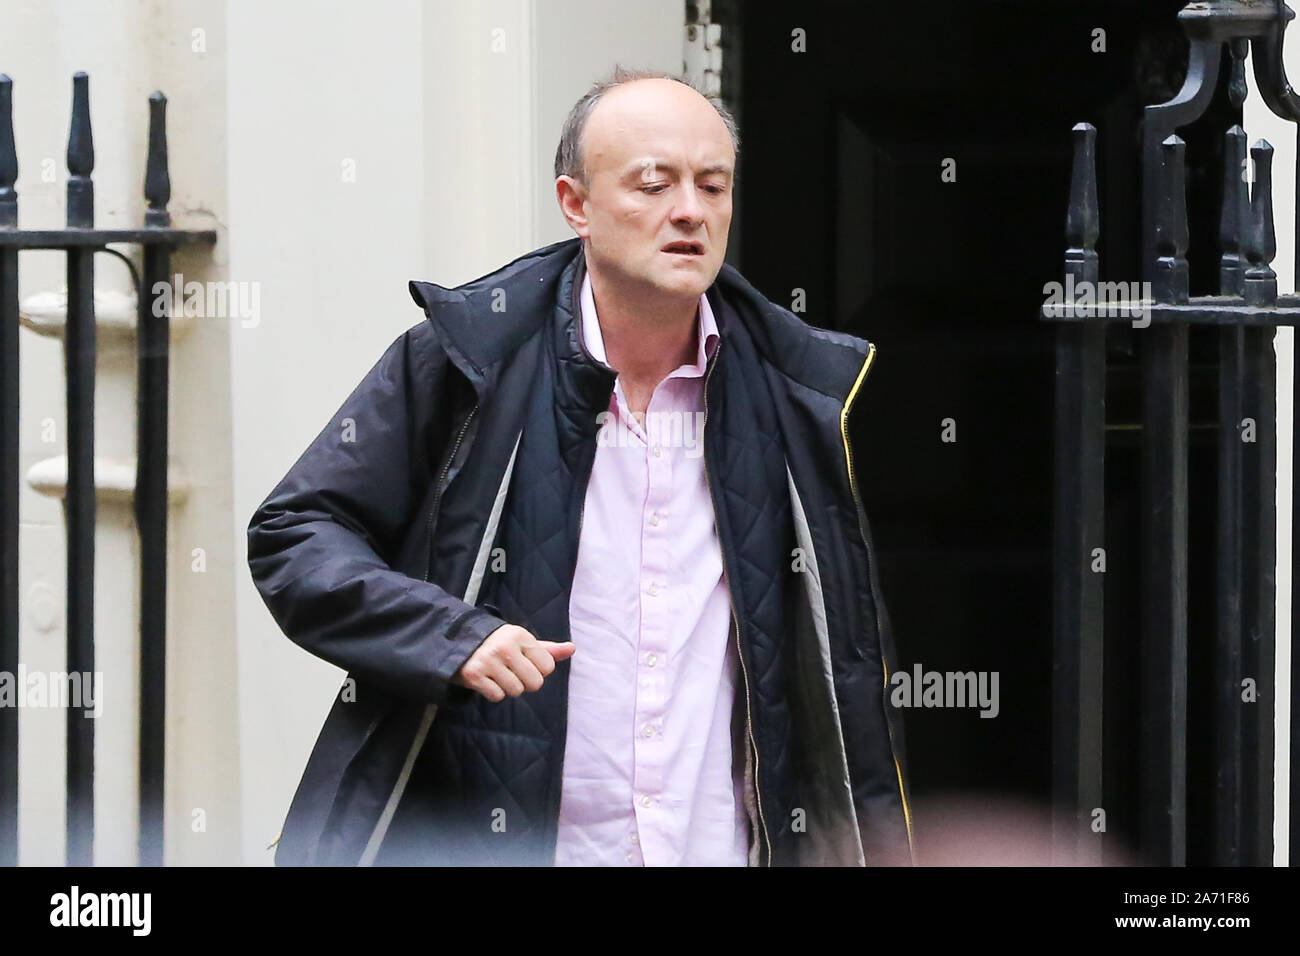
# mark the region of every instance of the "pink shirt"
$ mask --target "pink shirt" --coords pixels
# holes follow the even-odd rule
[[[619,379],[603,422],[585,502],[570,608],[571,633],[577,649],[570,661],[569,699],[556,865],[747,865],[748,831],[742,800],[743,771],[733,768],[731,719],[738,675],[737,650],[731,635],[730,605],[711,499],[705,479],[702,437],[705,362],[717,347],[718,330],[706,296],[700,296],[696,362],[678,367],[656,386],[647,406],[644,427],[631,416]],[[586,349],[602,364],[606,359],[589,276],[581,289],[582,328]]]

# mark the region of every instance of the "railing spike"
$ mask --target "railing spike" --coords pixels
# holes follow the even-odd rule
[[[6,74],[0,73],[0,227],[17,227],[17,193],[15,187],[18,174],[18,167],[12,119],[12,79]]]
[[[1162,141],[1160,148],[1160,172],[1156,204],[1155,233],[1157,258],[1155,292],[1159,301],[1173,303],[1185,303],[1189,296],[1189,277],[1186,256],[1189,233],[1186,198],[1186,143],[1174,133]]]
[[[148,205],[145,215],[145,226],[170,226],[170,216],[166,209],[170,196],[166,130],[166,96],[160,91],[154,91],[149,98],[149,133],[144,192]]]
[[[1272,176],[1273,147],[1265,140],[1259,140],[1250,149],[1255,174],[1250,203],[1249,240],[1246,251],[1250,265],[1245,276],[1245,297],[1248,305],[1275,304],[1277,293],[1276,273],[1270,266],[1276,255],[1276,238],[1273,213]]]
[[[1249,190],[1246,180],[1247,136],[1241,125],[1233,125],[1225,135],[1224,159],[1223,202],[1220,224],[1221,257],[1220,262],[1220,294],[1239,296],[1243,294],[1245,263],[1243,247],[1250,221]]]
[[[94,166],[94,154],[89,102],[88,75],[84,72],[77,72],[73,78],[73,98],[71,124],[67,153],[67,164],[70,175],[67,187],[67,225],[80,227],[93,227],[93,185],[90,176]]]
[[[1066,226],[1067,245],[1072,252],[1094,252],[1099,235],[1099,212],[1096,177],[1095,148],[1097,129],[1090,123],[1079,123],[1072,128],[1073,156],[1071,184]]]

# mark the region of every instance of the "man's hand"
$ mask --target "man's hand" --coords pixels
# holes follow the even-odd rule
[[[506,624],[492,632],[451,678],[452,682],[476,691],[492,702],[499,702],[507,696],[518,697],[526,691],[535,691],[541,688],[545,677],[553,672],[556,661],[567,659],[575,652],[573,641],[559,642],[541,641],[523,627]]]

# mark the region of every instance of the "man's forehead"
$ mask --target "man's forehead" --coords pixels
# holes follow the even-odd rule
[[[598,102],[587,122],[583,137],[589,160],[622,174],[629,170],[640,170],[645,159],[653,160],[656,166],[713,165],[731,162],[732,158],[731,137],[721,117],[708,101],[690,88],[676,82],[641,80],[613,89]]]

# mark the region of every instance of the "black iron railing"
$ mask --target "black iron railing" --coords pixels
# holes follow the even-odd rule
[[[12,120],[12,80],[0,74],[0,346],[4,368],[0,378],[2,474],[0,480],[2,615],[0,622],[0,671],[16,674],[19,660],[18,525],[19,377],[18,252],[33,249],[57,249],[67,254],[67,307],[65,345],[67,404],[67,482],[64,503],[67,532],[67,672],[94,672],[94,532],[96,516],[94,406],[96,347],[93,254],[104,251],[125,258],[108,244],[121,243],[142,246],[143,259],[139,277],[130,261],[138,301],[137,462],[134,507],[140,543],[140,606],[141,652],[139,788],[140,796],[139,861],[150,866],[162,863],[164,752],[169,320],[166,303],[159,309],[144,291],[169,280],[171,250],[184,243],[215,243],[216,232],[172,229],[166,206],[170,198],[165,127],[165,97],[158,91],[149,97],[150,126],[144,190],[148,205],[143,229],[98,229],[94,228],[93,151],[87,74],[74,75],[71,127],[67,153],[67,229],[19,230],[16,184],[18,171]],[[93,832],[94,724],[81,709],[69,707],[67,715],[67,803],[66,858],[69,866],[92,863]],[[18,708],[0,708],[0,866],[17,863]]]
[[[1090,823],[1103,803],[1103,575],[1095,572],[1096,549],[1104,547],[1105,322],[1140,322],[1142,362],[1141,579],[1139,850],[1147,862],[1184,866],[1187,859],[1189,326],[1219,325],[1217,567],[1212,716],[1214,755],[1212,860],[1221,865],[1269,865],[1273,857],[1276,549],[1276,373],[1273,340],[1277,326],[1298,324],[1300,296],[1277,294],[1270,143],[1260,140],[1247,152],[1245,131],[1238,125],[1226,131],[1219,295],[1189,296],[1185,143],[1175,132],[1201,118],[1216,93],[1225,49],[1233,60],[1227,94],[1238,109],[1247,95],[1245,56],[1253,49],[1255,77],[1263,98],[1274,114],[1300,122],[1300,98],[1289,88],[1282,65],[1283,32],[1293,14],[1282,0],[1204,0],[1186,6],[1179,16],[1191,44],[1184,87],[1171,101],[1146,107],[1141,128],[1143,276],[1150,298],[1101,302],[1096,244],[1099,233],[1094,128],[1084,123],[1074,129],[1074,165],[1067,223],[1066,288],[1089,291],[1079,308],[1044,308],[1043,317],[1057,322],[1055,491],[1054,860],[1096,864],[1102,848]],[[1253,691],[1256,706],[1243,707],[1243,695]]]

